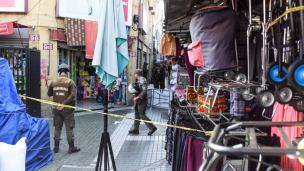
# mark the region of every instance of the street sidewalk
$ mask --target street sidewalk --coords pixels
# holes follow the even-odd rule
[[[164,149],[166,128],[167,127],[156,125],[158,129],[152,136],[147,136],[149,130],[142,122],[140,125],[140,135],[132,135],[127,132],[132,128],[133,120],[121,119],[122,118],[109,117],[109,126],[108,130],[110,134],[116,165],[118,171],[146,171],[150,170],[159,171],[167,171],[171,170],[171,166],[165,161],[166,153]],[[63,127],[62,136],[62,140],[60,143],[60,149],[59,153],[53,154],[55,160],[50,164],[38,170],[41,171],[90,171],[94,170],[96,164],[101,135],[103,131],[103,115],[92,112],[81,112],[75,113],[76,127],[74,130],[75,134],[75,145],[81,148],[80,152],[73,154],[68,154],[68,144],[66,140],[65,129]],[[164,123],[166,123],[168,110],[164,109],[148,108],[146,114],[153,121]],[[134,111],[131,106],[126,107],[108,109],[110,113],[134,118]],[[53,137],[54,133],[53,121],[50,117],[46,119],[50,126],[51,145],[52,149],[54,145]]]

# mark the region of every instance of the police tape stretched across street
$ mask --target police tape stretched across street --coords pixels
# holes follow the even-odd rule
[[[26,98],[44,103],[54,105],[52,107],[54,116],[53,121],[55,129],[54,140],[55,140],[54,153],[59,153],[59,143],[61,139],[61,132],[63,125],[64,121],[66,128],[67,139],[69,144],[68,154],[74,153],[80,151],[80,148],[74,147],[74,135],[73,128],[75,128],[75,123],[74,110],[77,109],[86,111],[93,112],[92,110],[75,107],[75,103],[74,99],[77,93],[76,86],[73,80],[67,78],[69,71],[69,66],[65,64],[61,64],[58,68],[59,78],[53,80],[49,86],[47,94],[49,97],[53,96],[53,102],[20,95],[20,97]],[[130,93],[135,95],[134,102],[135,118],[131,118],[119,115],[100,112],[94,111],[96,113],[107,115],[120,118],[134,120],[134,125],[133,130],[129,131],[129,133],[134,134],[139,134],[139,123],[144,122],[149,129],[148,135],[152,135],[157,129],[154,124],[186,130],[191,131],[202,132],[208,135],[212,133],[209,131],[205,131],[182,127],[165,124],[151,121],[146,115],[147,99],[147,84],[146,80],[143,76],[142,70],[137,69],[134,74],[135,78],[139,81],[133,83],[129,85],[128,89]]]

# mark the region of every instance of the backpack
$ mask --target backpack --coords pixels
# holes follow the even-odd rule
[[[156,79],[159,79],[162,75],[161,69],[159,68],[156,69],[156,73],[155,76],[156,74]]]

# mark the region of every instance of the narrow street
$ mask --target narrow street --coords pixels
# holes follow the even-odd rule
[[[111,141],[116,164],[117,170],[122,171],[169,171],[173,169],[166,160],[166,151],[164,150],[166,127],[158,125],[155,126],[159,129],[151,136],[148,136],[149,129],[141,122],[138,135],[129,134],[129,130],[132,128],[133,120],[122,119],[109,116],[108,127],[108,131],[111,137]],[[65,126],[62,130],[59,153],[53,154],[55,160],[49,165],[43,167],[38,171],[85,171],[94,170],[96,165],[99,146],[100,145],[101,135],[103,131],[104,119],[103,115],[92,112],[75,112],[76,126],[74,130],[75,138],[75,145],[81,149],[80,153],[68,154],[68,145],[65,132]],[[154,94],[153,103],[149,102],[157,107],[148,107],[146,111],[147,116],[153,121],[163,123],[167,123],[168,111],[168,100],[170,86],[166,78],[166,88],[162,93],[158,90],[154,90]],[[110,108],[108,113],[115,114],[134,118],[134,111],[132,106],[123,106],[116,108]],[[45,120],[49,123],[50,129],[51,147],[53,150],[54,142],[53,138],[54,134],[53,120],[49,114],[47,114]],[[152,95],[153,86],[151,83],[148,87],[151,93],[150,98]],[[96,110],[102,112],[104,110]]]

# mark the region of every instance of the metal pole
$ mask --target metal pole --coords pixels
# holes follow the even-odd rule
[[[51,33],[51,29],[49,29],[49,56],[48,65],[47,69],[48,67],[47,72],[48,77],[50,74],[50,47]]]
[[[265,86],[266,82],[266,60],[265,62],[266,56],[265,57],[266,48],[266,37],[267,39],[266,32],[266,0],[263,0],[263,42],[262,63],[263,70],[262,85]]]
[[[304,16],[303,11],[300,11],[300,17],[301,33],[300,48],[299,47],[300,52],[300,56],[299,59],[303,59],[304,49],[304,29],[303,31],[304,27]],[[303,6],[303,2],[304,1],[300,0],[299,1],[300,6]]]
[[[249,26],[247,32],[247,79],[249,84],[250,82],[250,56],[249,58],[250,54],[250,34],[251,30],[252,18],[252,7],[251,0],[249,0]]]

